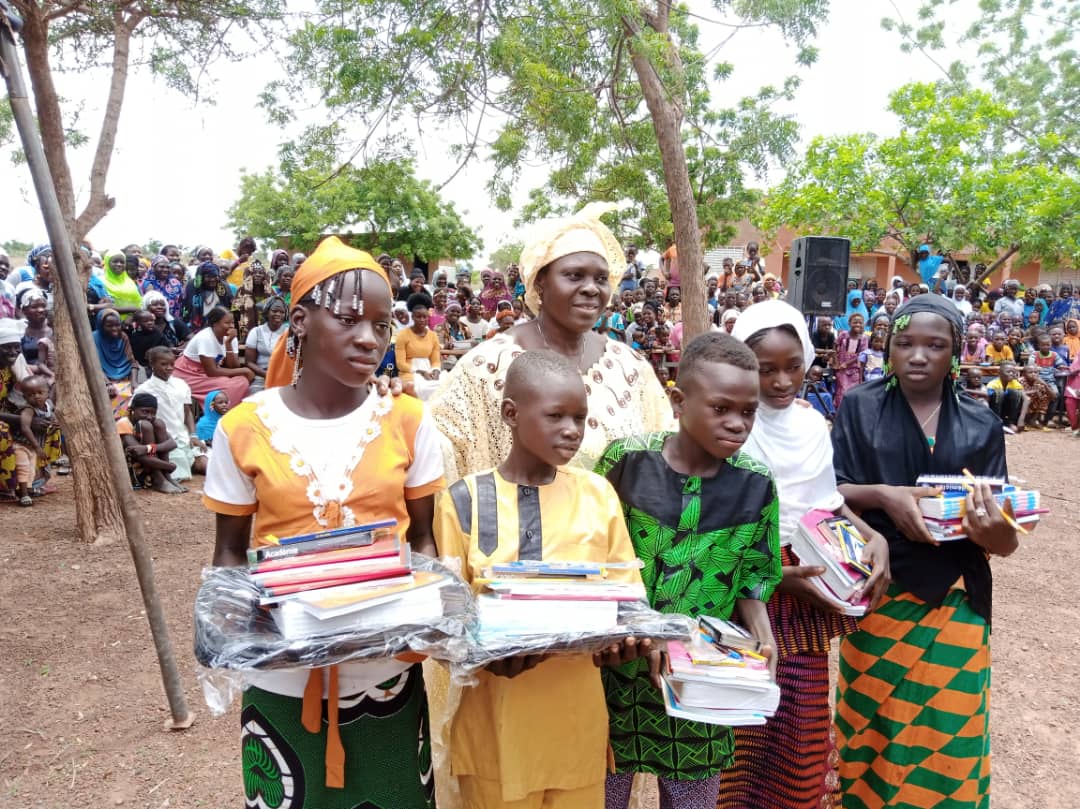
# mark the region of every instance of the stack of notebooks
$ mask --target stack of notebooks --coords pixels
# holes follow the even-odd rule
[[[282,636],[288,640],[335,634],[361,628],[365,630],[408,625],[425,625],[439,620],[445,613],[441,591],[452,579],[439,573],[413,570],[410,547],[398,537],[396,521],[390,520],[356,527],[272,540],[274,544],[248,551],[249,573],[259,591],[259,604],[268,608]]]
[[[482,570],[477,605],[480,636],[517,636],[596,633],[615,628],[619,623],[619,603],[643,601],[646,596],[643,584],[611,582],[607,578],[607,571],[622,566],[597,563],[533,562],[520,561],[486,567]]]
[[[759,654],[760,644],[739,625],[702,615],[699,619],[699,633],[690,643],[668,642],[669,669],[663,677],[663,694],[666,712],[669,716],[728,726],[762,725],[775,713],[780,699],[780,689],[771,678],[766,659]]]
[[[943,491],[939,496],[919,499],[919,504],[925,523],[931,535],[938,541],[953,541],[967,538],[962,526],[963,519],[966,514],[966,497],[970,486],[975,483],[989,485],[1000,510],[1008,500],[1012,507],[1015,523],[1025,531],[1036,526],[1042,515],[1050,510],[1041,507],[1039,491],[1022,490],[1010,485],[1002,478],[937,475],[923,475],[918,478],[916,485],[938,487]]]
[[[824,567],[825,573],[805,579],[818,589],[823,597],[847,615],[861,616],[866,613],[868,602],[865,597],[854,602],[850,601],[862,587],[872,570],[862,562],[862,552],[866,542],[856,527],[847,519],[822,510],[810,510],[800,521],[792,538],[792,549],[803,565]]]

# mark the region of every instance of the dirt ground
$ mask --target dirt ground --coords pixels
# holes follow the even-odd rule
[[[188,701],[198,715],[194,727],[182,733],[163,730],[169,712],[127,547],[88,548],[75,543],[68,479],[58,479],[60,491],[27,510],[0,506],[0,602],[8,619],[0,623],[0,807],[75,809],[82,807],[220,807],[241,805],[237,712],[213,719],[204,704],[192,654],[192,604],[201,568],[212,555],[212,519],[199,503],[197,490],[178,497],[140,493],[157,576]],[[1080,624],[1074,594],[1080,525],[1080,442],[1061,432],[1009,437],[1010,469],[1023,485],[1039,488],[1053,512],[1010,560],[995,560],[994,682],[992,708],[994,809],[1072,809],[1080,804],[1080,782],[1072,769],[1080,759]]]

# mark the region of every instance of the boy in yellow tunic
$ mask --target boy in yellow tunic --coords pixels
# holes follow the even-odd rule
[[[635,558],[616,493],[607,481],[591,472],[565,466],[580,448],[588,412],[585,388],[577,370],[560,354],[536,350],[516,357],[507,374],[502,410],[503,421],[511,428],[513,443],[509,456],[497,469],[468,476],[455,483],[437,503],[434,530],[440,554],[460,558],[465,579],[473,582],[484,566],[516,560],[624,562]],[[479,683],[462,691],[460,706],[450,721],[451,772],[460,780],[464,809],[596,809],[603,806],[607,750],[607,715],[598,666],[611,665],[649,654],[651,642],[631,639],[598,655],[530,655],[496,662],[479,674]],[[640,581],[637,570],[624,570],[612,575],[626,581]]]

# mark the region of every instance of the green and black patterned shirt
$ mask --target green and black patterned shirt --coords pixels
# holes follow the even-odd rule
[[[705,478],[683,475],[673,470],[662,457],[664,442],[672,433],[654,433],[616,441],[607,448],[594,470],[611,481],[620,498],[631,541],[644,566],[641,572],[651,606],[658,611],[729,618],[738,599],[768,600],[781,578],[777,495],[768,467],[742,452],[729,458],[715,477]],[[610,739],[618,772],[649,772],[669,779],[696,780],[710,777],[731,764],[734,746],[731,728],[666,716],[661,695],[649,680],[647,661],[641,659],[617,668],[604,668],[603,675],[610,720]]]

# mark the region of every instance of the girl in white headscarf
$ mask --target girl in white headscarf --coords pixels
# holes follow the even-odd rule
[[[799,521],[810,509],[831,512],[850,518],[869,541],[863,558],[872,563],[874,572],[862,590],[874,602],[889,583],[888,547],[885,539],[865,525],[846,507],[835,480],[829,429],[822,415],[798,398],[803,378],[816,356],[803,315],[789,304],[774,299],[753,305],[740,315],[731,334],[752,348],[759,361],[760,397],[756,420],[743,450],[767,464],[774,475],[780,506],[780,530],[784,579],[767,606],[779,657],[776,678],[782,694],[777,714],[764,726],[736,729],[736,760],[733,768],[724,772],[718,806],[754,809],[783,806],[787,809],[817,809],[821,804],[826,774],[830,727],[828,654],[831,639],[856,630],[855,618],[843,614],[844,604],[825,598],[811,580],[824,569],[801,565],[789,547]]]

